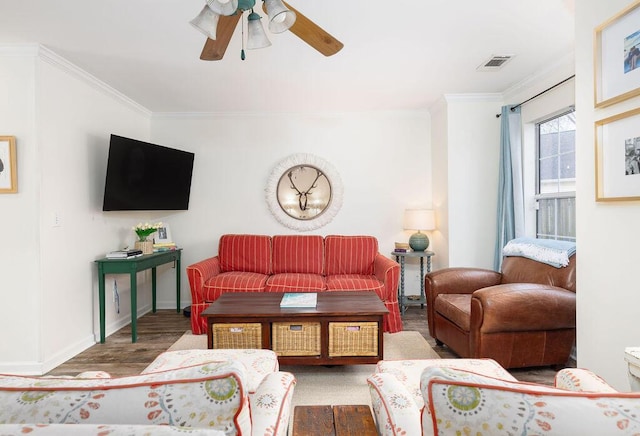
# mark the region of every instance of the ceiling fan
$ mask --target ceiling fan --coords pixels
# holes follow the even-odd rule
[[[200,59],[213,61],[222,59],[236,27],[245,12],[250,11],[247,18],[247,28],[246,49],[252,49],[263,48],[271,45],[260,22],[261,16],[254,12],[255,0],[206,0],[206,4],[202,10],[190,23],[207,37]],[[305,42],[325,56],[331,56],[342,49],[343,44],[299,12],[281,0],[263,0],[263,10],[267,13],[269,30],[273,33],[280,33],[289,30]],[[244,22],[243,25],[243,47],[240,58],[245,59],[244,46]]]

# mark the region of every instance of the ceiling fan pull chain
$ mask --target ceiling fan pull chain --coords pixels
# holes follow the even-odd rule
[[[241,42],[242,47],[241,50],[241,60],[245,60],[246,56],[245,57],[244,43],[245,45],[244,39],[245,41],[244,34],[244,19],[243,21],[241,16],[241,37],[242,35]],[[241,12],[239,13],[243,14],[243,12]]]

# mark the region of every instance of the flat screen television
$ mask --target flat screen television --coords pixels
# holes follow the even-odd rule
[[[103,204],[103,211],[148,210],[187,210],[189,205],[194,153],[184,151],[111,134],[110,141]]]

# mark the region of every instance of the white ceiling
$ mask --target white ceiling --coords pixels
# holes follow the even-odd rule
[[[237,28],[222,61],[209,62],[198,59],[206,38],[187,23],[202,9],[205,0],[0,0],[0,43],[39,43],[101,80],[153,112],[216,112],[414,110],[427,109],[443,94],[502,92],[573,54],[574,30],[573,0],[334,0],[287,0],[293,7],[344,43],[344,48],[333,57],[324,57],[291,33],[268,34],[273,46],[264,49],[247,51],[247,60],[240,61],[241,31]],[[515,54],[514,58],[498,72],[479,72],[475,69],[494,54]],[[260,6],[255,8],[261,15],[266,17]]]

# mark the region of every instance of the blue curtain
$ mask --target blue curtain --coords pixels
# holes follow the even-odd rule
[[[510,240],[523,235],[524,231],[524,205],[522,167],[521,132],[522,128],[521,121],[520,107],[516,107],[512,112],[513,106],[503,106],[501,113],[500,160],[497,213],[497,227],[494,260],[494,270],[500,271],[502,260],[502,250],[505,244]]]

